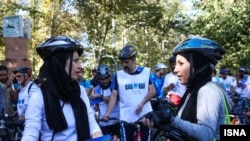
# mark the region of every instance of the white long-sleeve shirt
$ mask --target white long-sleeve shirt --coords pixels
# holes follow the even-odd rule
[[[46,120],[43,97],[42,93],[40,89],[38,89],[31,97],[29,103],[29,105],[26,111],[25,116],[25,126],[22,141],[37,141],[39,137],[39,133],[41,132],[41,137],[42,141],[51,141],[53,133],[53,130],[50,129],[46,121]],[[65,116],[68,126],[68,128],[60,132],[55,134],[54,137],[53,141],[76,141],[77,139],[76,129],[75,122],[74,114],[71,106],[69,103],[65,103],[63,107],[63,112]],[[90,103],[85,90],[81,85],[81,97],[85,103],[87,107],[88,117],[89,121],[90,133],[91,135],[96,132],[101,132],[101,130],[94,117],[94,113],[91,107],[90,108]],[[60,104],[63,104],[62,100]]]

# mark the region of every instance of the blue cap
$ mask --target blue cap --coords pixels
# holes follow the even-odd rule
[[[228,70],[226,69],[221,69],[220,72],[220,74],[228,74]]]
[[[25,73],[29,74],[31,71],[31,69],[27,67],[20,67],[12,72],[15,74],[18,73]]]

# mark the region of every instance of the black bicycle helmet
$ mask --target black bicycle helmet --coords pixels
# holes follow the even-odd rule
[[[128,45],[125,46],[120,50],[119,57],[120,60],[129,59],[136,56],[137,54],[137,50],[134,46]]]
[[[226,53],[226,52],[219,44],[212,40],[206,38],[198,37],[191,37],[183,41],[175,47],[173,51],[173,55],[176,55],[180,53],[191,52],[196,52],[200,53],[200,54],[208,59],[212,64],[216,65],[218,62],[222,57],[222,55]]]
[[[99,65],[97,68],[97,72],[96,70],[97,74],[97,77],[101,79],[103,79],[111,76],[110,71],[108,66],[104,64]]]
[[[37,47],[36,50],[39,55],[40,55],[43,60],[45,60],[49,57],[55,52],[59,50],[71,51],[76,50],[78,52],[79,56],[83,53],[83,49],[79,42],[74,39],[70,37],[65,36],[61,36],[59,35],[60,36],[55,36],[48,39]]]

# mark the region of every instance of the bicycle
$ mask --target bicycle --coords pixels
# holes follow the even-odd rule
[[[120,121],[120,129],[121,137],[121,141],[127,141],[126,138],[126,133],[125,126],[130,126],[130,128],[134,128],[135,129],[134,132],[134,141],[141,141],[142,139],[141,126],[142,124],[141,119],[136,120],[138,121],[133,122],[129,122],[121,120]]]
[[[163,123],[158,123],[160,124],[156,124],[154,129],[151,130],[150,135],[150,141],[167,141],[169,138],[172,141],[188,141],[186,140],[192,141],[192,140],[189,136],[177,129],[176,129],[170,125]],[[175,115],[176,113],[177,107],[173,104],[171,103],[170,99],[160,99],[158,109],[158,113],[162,107],[167,107],[174,111]]]
[[[169,125],[162,125],[158,124],[160,125],[156,125],[154,129],[151,131],[150,136],[150,141],[167,141],[167,139],[170,139],[172,141],[188,141],[186,140],[192,141],[192,139],[187,135],[179,130],[176,129]]]
[[[142,140],[141,125],[142,125],[141,118],[134,122],[129,122],[118,119],[114,117],[109,117],[108,120],[105,120],[101,119],[101,121],[105,121],[114,120],[119,122],[119,126],[120,134],[119,139],[122,141],[127,141],[126,136],[127,138],[127,135],[125,127],[130,129],[134,128],[135,129],[133,135],[134,133],[134,137],[133,141],[140,141]],[[127,130],[130,131],[134,131],[132,130]]]
[[[16,118],[7,116],[1,116],[0,125],[0,134],[1,132],[0,136],[2,140],[3,141],[20,141],[22,137],[22,132],[24,129],[24,121],[18,120]]]
[[[119,130],[120,128],[119,119],[118,119],[114,117],[110,117],[110,118],[107,119],[109,120],[100,119],[99,118],[98,123],[103,133],[103,134],[107,134],[111,135],[113,139],[115,139],[120,138],[120,134]],[[108,122],[111,121],[113,122]]]
[[[246,113],[250,111],[249,106],[250,108],[250,102],[245,98],[243,98],[238,96],[234,96],[230,98],[232,99],[234,103],[234,107],[233,107],[232,111],[230,111],[231,120],[232,124],[245,125],[249,125],[249,119]]]

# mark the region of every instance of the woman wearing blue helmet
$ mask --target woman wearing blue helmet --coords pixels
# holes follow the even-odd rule
[[[174,71],[177,75],[181,83],[182,84],[187,86],[187,89],[183,96],[179,108],[178,106],[177,115],[170,111],[167,112],[162,110],[161,112],[156,114],[159,118],[163,119],[160,121],[169,124],[174,128],[179,130],[185,134],[193,140],[206,141],[211,141],[214,139],[219,140],[220,138],[219,128],[221,124],[225,124],[225,108],[223,99],[224,99],[226,93],[220,86],[215,83],[211,81],[211,75],[213,70],[215,66],[225,53],[225,50],[218,44],[214,41],[206,38],[196,37],[192,37],[185,40],[176,46],[173,51],[173,55],[176,56],[176,65]],[[149,124],[150,118],[144,120],[150,127],[153,124]]]

